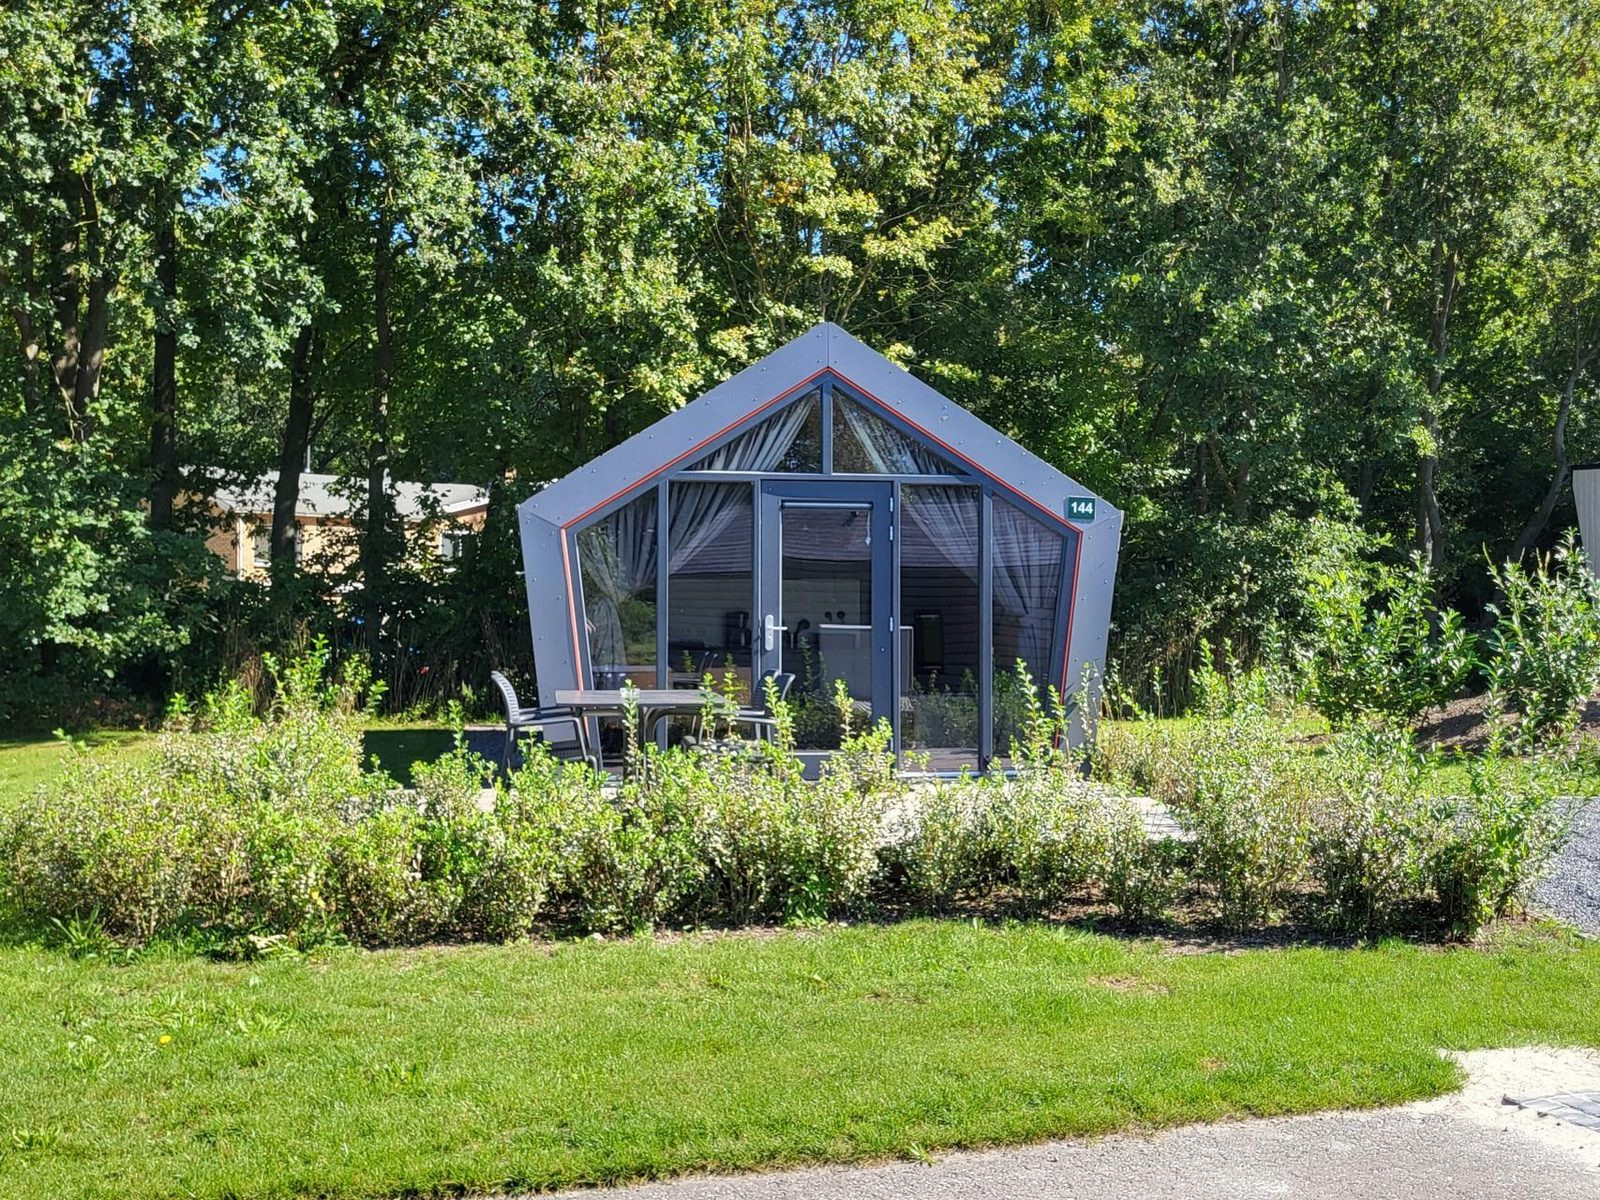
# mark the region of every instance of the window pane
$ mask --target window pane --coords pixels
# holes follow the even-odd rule
[[[719,676],[731,665],[748,682],[751,657],[751,605],[753,590],[753,488],[745,483],[674,483],[671,488],[668,637],[670,678],[676,686],[698,681],[708,669]]]
[[[1034,692],[1047,706],[1050,686],[1060,687],[1060,663],[1052,661],[1063,546],[1063,537],[997,499],[993,506],[993,539],[994,748],[997,758],[1009,758],[1013,738],[1020,735],[1020,722],[1027,706],[1027,694],[1016,665],[1021,661],[1031,677]]]
[[[873,677],[877,643],[873,605],[873,510],[871,504],[820,507],[798,502],[781,507],[780,618],[786,630],[782,635],[782,670],[796,676],[793,692],[796,748],[805,750],[838,748],[841,716],[834,702],[836,683],[842,683],[848,695],[855,728],[868,728],[873,720]]]
[[[927,755],[930,770],[957,770],[977,763],[980,584],[980,529],[978,489],[960,486],[906,486],[901,489],[901,583],[900,646],[903,744],[908,752]]]
[[[656,630],[657,495],[652,490],[580,532],[577,538],[592,680],[597,687],[620,687],[626,679],[642,686],[655,686]]]
[[[946,459],[924,444],[911,438],[849,398],[836,393],[834,397],[833,448],[833,468],[835,472],[852,473],[949,475],[963,473]]]
[[[687,469],[762,472],[821,472],[821,441],[820,391],[814,390],[695,462]]]

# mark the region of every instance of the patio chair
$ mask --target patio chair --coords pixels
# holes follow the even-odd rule
[[[502,769],[509,771],[518,732],[528,729],[537,732],[541,740],[556,757],[568,761],[584,761],[593,764],[592,756],[588,753],[580,718],[571,709],[524,707],[520,702],[514,687],[508,678],[500,671],[491,671],[491,680],[500,693],[506,712],[506,733],[502,759]],[[566,735],[560,738],[552,736],[552,730],[566,730]]]
[[[775,734],[777,726],[775,715],[769,705],[766,685],[769,678],[774,682],[776,701],[785,702],[796,680],[795,673],[766,671],[755,686],[755,697],[760,703],[759,707],[742,707],[731,720],[732,724],[749,726],[767,740],[771,740]]]

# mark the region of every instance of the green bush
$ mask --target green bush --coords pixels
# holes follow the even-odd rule
[[[1429,861],[1439,837],[1433,802],[1422,791],[1423,762],[1405,733],[1382,735],[1348,735],[1331,746],[1323,798],[1318,805],[1312,850],[1321,884],[1320,911],[1326,923],[1345,932],[1371,934],[1394,928],[1408,915],[1415,916],[1426,899]]]
[[[1309,791],[1305,765],[1288,744],[1282,724],[1256,709],[1228,717],[1204,719],[1189,739],[1177,774],[1166,785],[1169,801],[1195,840],[1195,878],[1212,889],[1222,923],[1242,930],[1271,919],[1304,878],[1309,865]]]
[[[1520,766],[1493,752],[1469,763],[1467,794],[1438,801],[1431,816],[1439,833],[1425,867],[1444,925],[1458,936],[1471,936],[1486,922],[1507,912],[1570,833],[1570,812],[1559,796],[1559,775],[1552,761],[1541,760]]]
[[[1062,772],[1031,771],[995,789],[985,820],[985,855],[993,867],[998,882],[1013,886],[1023,904],[1045,910],[1059,903],[1070,894],[1103,877],[1112,844],[1114,813],[1103,790]]]
[[[1508,711],[1520,714],[1520,721],[1508,734],[1513,748],[1525,750],[1571,739],[1584,703],[1600,685],[1600,587],[1570,535],[1552,555],[1537,557],[1532,571],[1512,562],[1493,570],[1494,582],[1505,600],[1488,608],[1498,617],[1488,640],[1489,709],[1503,720]]]
[[[989,861],[986,817],[999,786],[991,779],[981,779],[964,774],[956,779],[938,781],[922,791],[894,849],[903,870],[910,895],[935,908],[947,907],[963,895],[989,885],[996,870]]]
[[[360,738],[351,680],[323,686],[326,648],[318,645],[304,660],[283,666],[269,662],[276,694],[266,718],[256,718],[248,695],[236,684],[214,695],[197,716],[179,711],[149,759],[101,761],[86,757],[75,760],[56,786],[25,801],[8,816],[0,837],[5,862],[0,878],[10,909],[25,920],[36,921],[94,914],[110,934],[135,942],[194,930],[221,940],[256,931],[282,933],[303,941],[323,937],[330,929],[326,849],[346,807],[363,804],[393,785],[384,777],[360,769]]]
[[[1182,893],[1188,881],[1185,865],[1190,856],[1190,847],[1176,838],[1150,836],[1136,812],[1129,807],[1118,814],[1111,826],[1108,850],[1101,879],[1106,899],[1123,919],[1141,924],[1157,921],[1165,917]]]
[[[1347,566],[1316,577],[1310,599],[1315,618],[1313,691],[1318,709],[1334,726],[1346,726],[1361,720],[1410,727],[1427,711],[1443,706],[1460,690],[1475,663],[1473,639],[1457,611],[1436,609],[1432,601],[1432,580],[1419,557],[1404,568],[1369,571]]]

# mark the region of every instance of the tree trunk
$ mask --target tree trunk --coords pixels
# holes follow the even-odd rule
[[[275,482],[273,516],[270,540],[270,569],[274,583],[293,578],[296,567],[297,503],[315,409],[314,377],[321,341],[314,327],[308,324],[299,329],[292,348],[289,406],[282,440],[278,474]]]
[[[177,338],[174,306],[177,295],[177,255],[175,214],[169,204],[162,213],[161,226],[156,235],[156,280],[161,296],[156,313],[153,354],[151,442],[151,483],[148,522],[151,529],[166,529],[171,526],[177,490],[177,424],[176,365]]]
[[[99,393],[100,379],[109,336],[110,316],[110,297],[114,283],[102,260],[101,230],[98,223],[98,203],[90,178],[82,176],[79,183],[82,201],[81,213],[85,226],[84,242],[90,273],[86,308],[76,356],[73,408],[81,436],[86,437],[92,412]]]
[[[1435,275],[1439,280],[1430,327],[1433,361],[1427,385],[1428,400],[1422,423],[1430,441],[1420,464],[1417,491],[1417,548],[1430,571],[1437,571],[1443,563],[1445,541],[1442,514],[1437,495],[1438,453],[1440,430],[1439,398],[1442,392],[1449,347],[1449,323],[1459,288],[1459,263],[1457,250],[1435,243]]]
[[[1519,561],[1543,533],[1565,488],[1570,473],[1565,438],[1576,387],[1600,346],[1592,344],[1575,355],[1573,364],[1563,385],[1552,437],[1552,451],[1555,471],[1538,508],[1529,519],[1513,544],[1509,556],[1510,561]]]
[[[370,430],[367,499],[367,525],[362,547],[363,599],[365,637],[369,652],[377,649],[382,615],[381,597],[386,573],[389,514],[388,476],[390,450],[388,420],[393,367],[393,336],[390,307],[390,276],[392,264],[392,226],[387,219],[379,221],[374,252],[374,320],[376,340],[369,418]]]

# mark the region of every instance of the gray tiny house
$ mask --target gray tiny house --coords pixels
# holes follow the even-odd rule
[[[690,686],[706,672],[752,681],[768,670],[794,673],[800,749],[824,749],[835,726],[830,700],[842,680],[858,716],[891,720],[898,751],[927,756],[934,769],[982,768],[1005,757],[1023,700],[1020,661],[1037,687],[1071,695],[1102,670],[1123,514],[1114,507],[832,324],[822,324],[520,504],[519,519],[540,703],[552,705],[557,688]]]

